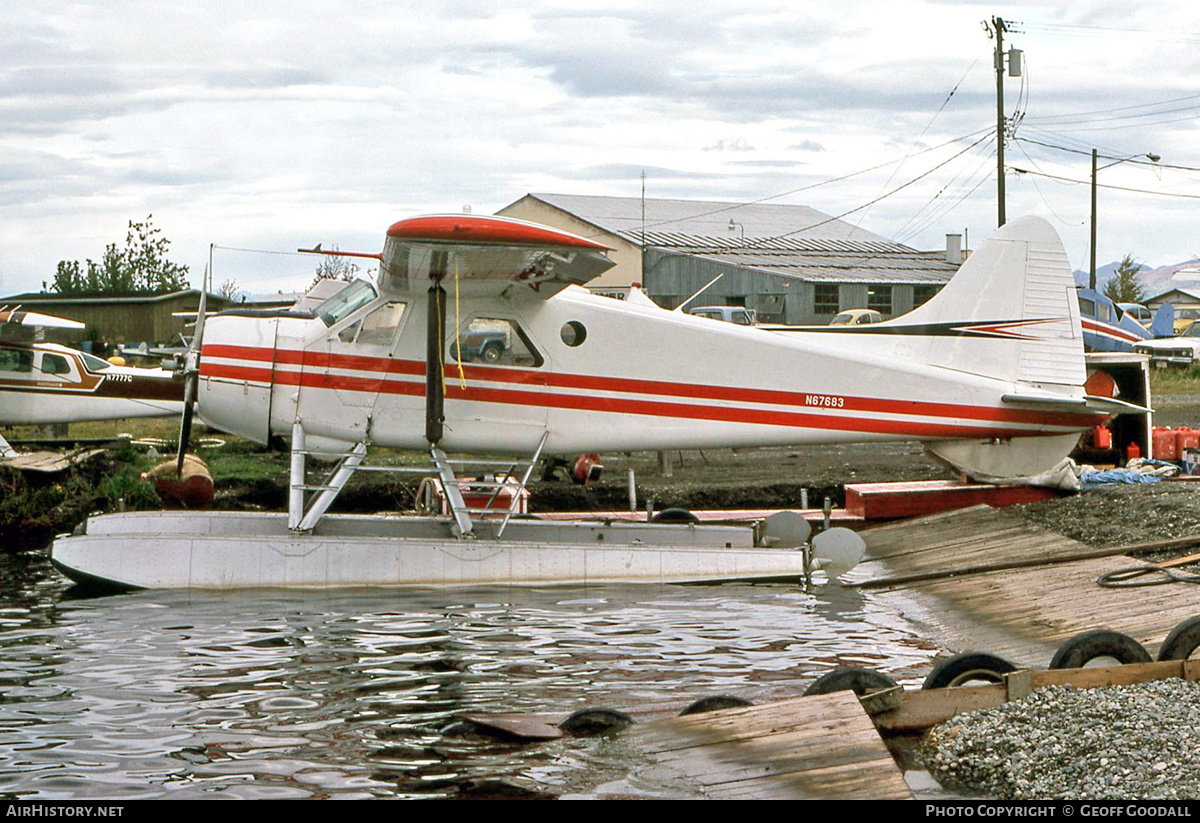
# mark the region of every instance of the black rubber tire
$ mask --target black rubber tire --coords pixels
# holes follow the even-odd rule
[[[989,653],[977,652],[968,652],[954,655],[938,661],[923,683],[921,689],[933,689],[963,686],[972,681],[983,681],[989,683],[1000,683],[1004,681],[1004,675],[1016,670],[1016,666],[1000,657]]]
[[[897,686],[896,682],[886,675],[870,669],[858,667],[839,667],[821,676],[805,690],[804,696],[828,694],[841,691],[852,691],[860,697],[868,693],[885,690]]]
[[[1151,657],[1137,641],[1127,635],[1107,629],[1098,629],[1079,634],[1063,643],[1057,651],[1049,665],[1050,669],[1082,668],[1091,660],[1102,657],[1110,657],[1124,664],[1151,662]]]
[[[1187,660],[1200,645],[1200,616],[1195,616],[1181,622],[1173,628],[1164,641],[1158,653],[1157,661],[1179,660]]]
[[[753,703],[740,697],[723,695],[715,695],[696,700],[681,712],[679,716],[685,716],[732,708],[751,707]]]
[[[635,722],[631,717],[622,712],[611,709],[598,709],[586,708],[575,712],[558,724],[559,728],[574,736],[590,736],[604,734],[630,725]]]
[[[498,344],[488,344],[483,349],[481,353],[482,360],[488,363],[498,363],[501,359],[503,355],[503,347]]]
[[[651,518],[651,522],[658,523],[678,523],[699,524],[700,520],[696,515],[687,509],[679,508],[668,508],[655,513]]]

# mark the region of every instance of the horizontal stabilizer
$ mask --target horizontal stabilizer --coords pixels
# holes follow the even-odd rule
[[[1093,412],[1106,414],[1149,413],[1153,409],[1115,398],[1090,395],[1079,398],[1072,398],[1049,395],[1023,395],[1007,394],[1002,396],[1002,402],[1018,405],[1030,405],[1049,410],[1068,412]]]

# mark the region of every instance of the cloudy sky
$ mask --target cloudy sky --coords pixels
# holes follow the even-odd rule
[[[320,242],[347,250],[378,251],[386,225],[407,215],[462,210],[488,214],[530,192],[639,196],[644,176],[647,197],[802,203],[918,248],[941,248],[946,232],[966,232],[972,248],[996,227],[995,77],[986,20],[1009,20],[1005,43],[1024,50],[1024,77],[1005,80],[1006,114],[1018,121],[1007,151],[1008,216],[1038,213],[1062,234],[1073,267],[1088,266],[1090,149],[1098,148],[1102,165],[1133,155],[1160,154],[1159,166],[1133,160],[1100,171],[1098,262],[1129,255],[1156,267],[1200,256],[1200,5],[1179,0],[1154,3],[1100,0],[989,5],[931,0],[605,2],[407,2],[130,0],[5,0],[0,5],[0,294],[39,289],[61,259],[99,259],[107,242],[123,242],[128,221],[150,215],[172,242],[172,259],[191,266],[195,284],[213,242],[216,283],[231,278],[249,292],[301,287],[311,278],[313,259],[233,249],[285,252]]]

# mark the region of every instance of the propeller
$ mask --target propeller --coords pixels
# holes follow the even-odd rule
[[[206,314],[206,306],[210,268],[206,264],[193,337],[185,358],[183,369],[184,389],[184,403],[179,433],[176,472],[181,476],[184,461],[190,439],[195,404],[198,392],[200,353]]]

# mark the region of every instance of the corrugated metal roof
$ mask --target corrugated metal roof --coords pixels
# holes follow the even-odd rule
[[[531,194],[530,196],[638,244],[642,232],[677,233],[690,236],[763,238],[778,237],[892,243],[885,238],[806,206],[761,203],[749,204],[713,201],[675,200],[552,194]],[[729,227],[731,220],[736,224],[732,232]]]
[[[890,250],[872,252],[862,249],[840,253],[807,251],[778,251],[746,248],[718,251],[703,248],[678,246],[671,248],[657,247],[667,253],[691,256],[772,274],[813,282],[841,283],[852,282],[868,282],[884,284],[945,284],[957,270],[958,266],[945,262],[943,253]]]

